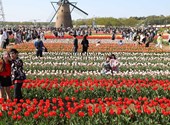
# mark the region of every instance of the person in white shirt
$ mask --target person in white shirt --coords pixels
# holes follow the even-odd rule
[[[161,34],[160,33],[157,39],[157,43],[155,47],[160,47],[162,50],[162,45],[163,39]]]
[[[0,32],[0,47],[3,49],[4,48],[5,40],[2,29]]]
[[[6,49],[8,36],[6,29],[4,29],[3,32],[3,36],[4,40],[3,49]]]

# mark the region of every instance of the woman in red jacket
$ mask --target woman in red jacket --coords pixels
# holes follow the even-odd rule
[[[10,56],[8,52],[4,52],[1,60],[2,60],[0,63],[0,65],[3,65],[1,66],[0,79],[1,86],[0,93],[1,93],[0,96],[1,96],[0,98],[4,98],[3,97],[7,99],[11,99],[10,92],[10,86],[12,85],[11,78],[11,61]],[[6,92],[6,97],[5,95]]]

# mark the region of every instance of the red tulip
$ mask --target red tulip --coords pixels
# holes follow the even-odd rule
[[[8,116],[11,116],[12,114],[12,112],[10,111],[8,111]]]
[[[37,115],[36,113],[33,117],[34,119],[38,119],[39,117],[38,113]]]
[[[48,113],[44,113],[44,117],[46,118],[50,116],[49,115]]]
[[[17,119],[20,120],[21,120],[22,117],[19,115],[17,115]]]
[[[61,112],[59,116],[61,117],[59,118],[61,118],[65,117],[64,116]]]
[[[74,97],[72,97],[71,100],[74,101],[77,99]]]
[[[52,98],[52,101],[55,105],[57,102],[57,98]]]
[[[114,110],[112,109],[110,109],[109,112],[110,115],[113,115],[114,114]]]
[[[91,99],[91,103],[95,103],[95,99]]]
[[[88,116],[92,117],[93,116],[93,112],[92,111],[88,111]]]
[[[0,104],[3,104],[4,102],[4,98],[0,98]]]
[[[96,107],[94,110],[94,113],[97,114],[100,112],[100,109]]]
[[[30,114],[27,110],[24,114],[24,116],[28,117]]]
[[[81,111],[78,112],[78,113],[80,117],[84,117],[85,115],[85,113]]]
[[[67,113],[66,111],[65,115],[69,120],[71,117],[68,111]]]
[[[0,118],[1,116],[2,118],[3,114],[0,110]]]
[[[53,110],[57,110],[57,106],[53,106],[52,108]]]
[[[12,117],[15,121],[17,119],[17,115],[13,115]]]

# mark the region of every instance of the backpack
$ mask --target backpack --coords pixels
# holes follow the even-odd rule
[[[0,59],[0,72],[3,72],[5,69],[5,63],[3,59]]]
[[[38,41],[37,44],[37,49],[40,49],[41,47],[41,42],[43,41]]]

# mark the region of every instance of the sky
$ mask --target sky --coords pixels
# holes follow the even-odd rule
[[[85,19],[99,17],[106,17],[123,18],[127,18],[132,16],[136,16],[141,17],[139,16],[159,15],[163,15],[167,16],[170,15],[170,0],[68,0],[71,2],[77,2],[77,6],[89,14],[88,16],[85,16],[76,10],[75,9],[72,13],[72,18],[73,20],[80,19]],[[7,0],[2,0],[3,7],[5,15],[5,20],[8,21],[18,21],[16,22],[30,21],[45,22],[50,20],[54,12],[54,10],[50,2],[52,1],[56,2],[59,0]],[[57,9],[57,4],[56,7]]]

